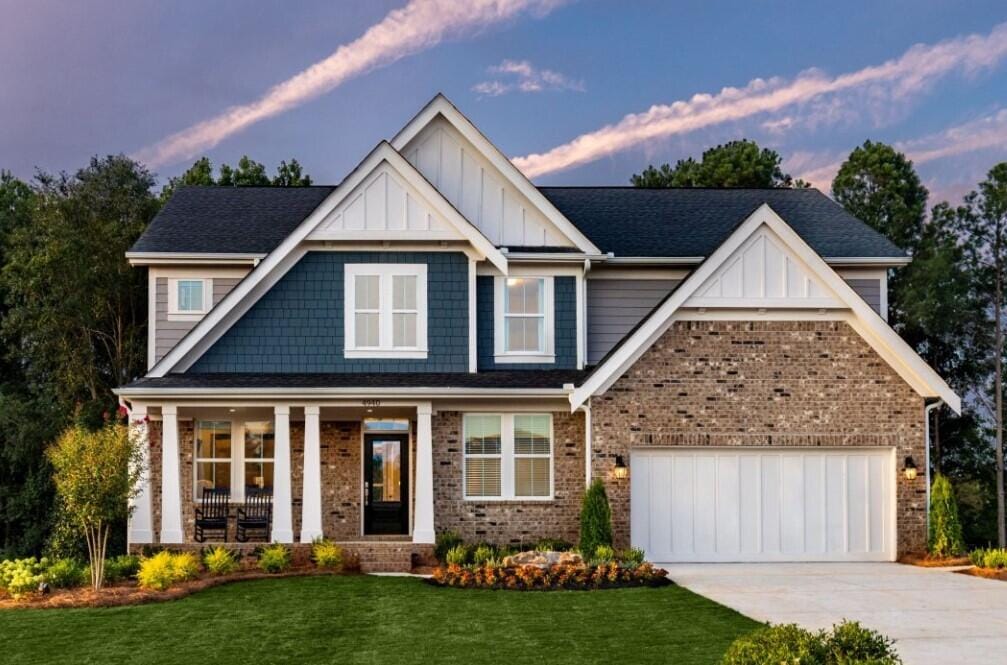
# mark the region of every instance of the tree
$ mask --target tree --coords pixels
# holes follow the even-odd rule
[[[648,188],[689,187],[738,187],[757,188],[807,186],[801,181],[796,181],[788,174],[783,173],[781,167],[782,157],[771,149],[762,149],[753,141],[743,139],[730,142],[705,150],[699,163],[690,157],[684,160],[679,160],[673,169],[666,163],[657,168],[651,165],[640,174],[631,175],[630,181],[635,187]]]
[[[1005,518],[1004,475],[1004,431],[1003,392],[1005,285],[1007,278],[1007,161],[994,166],[976,191],[969,193],[955,214],[963,248],[969,261],[982,311],[987,314],[992,333],[992,344],[988,346],[985,356],[993,366],[992,378],[984,391],[978,392],[978,398],[991,416],[995,435],[997,518],[997,535],[1000,548],[1007,546],[1007,522]]]
[[[302,167],[296,159],[292,159],[289,164],[284,159],[277,168],[277,176],[272,179],[272,186],[289,187],[296,187],[309,186],[313,183],[311,177],[302,173]]]
[[[83,532],[87,543],[93,590],[101,590],[104,578],[104,565],[111,525],[120,523],[128,517],[130,501],[137,495],[139,478],[144,471],[138,438],[130,436],[127,426],[117,422],[110,422],[93,432],[79,425],[67,429],[46,453],[54,469],[53,478],[63,514]]]
[[[583,496],[580,518],[580,537],[579,548],[582,556],[586,561],[594,557],[598,546],[611,546],[613,541],[611,518],[611,511],[603,481],[599,479],[594,479]]]
[[[240,157],[236,169],[232,169],[228,164],[221,164],[218,184],[222,186],[270,186],[271,182],[266,173],[264,165],[251,159],[247,155]]]
[[[303,172],[303,168],[296,159],[291,159],[289,163],[284,159],[277,168],[277,175],[271,179],[267,175],[264,165],[251,159],[246,155],[239,160],[236,169],[225,163],[220,165],[219,176],[215,178],[211,161],[205,156],[200,158],[180,176],[170,178],[168,183],[161,190],[160,199],[162,203],[167,201],[178,186],[262,186],[295,187],[311,186],[312,178]]]
[[[959,520],[958,508],[951,482],[943,474],[937,474],[934,479],[931,492],[930,520],[928,538],[928,550],[930,555],[939,558],[945,558],[963,555],[965,551],[961,524]]]
[[[199,159],[188,169],[180,176],[172,177],[169,181],[162,189],[160,199],[162,203],[166,202],[177,187],[182,186],[210,186],[216,184],[213,174],[213,169],[212,164],[208,158],[204,156]]]

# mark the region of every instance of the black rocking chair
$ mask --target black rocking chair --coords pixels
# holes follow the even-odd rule
[[[267,542],[270,538],[272,511],[272,488],[263,488],[250,487],[246,489],[244,507],[237,509],[237,519],[236,540],[243,543],[249,541],[249,531],[261,532]]]
[[[206,531],[222,532],[222,540],[226,542],[227,538],[227,533],[230,493],[229,489],[216,489],[208,488],[203,490],[200,507],[195,509],[195,529],[194,538],[196,542],[203,543],[206,539]]]

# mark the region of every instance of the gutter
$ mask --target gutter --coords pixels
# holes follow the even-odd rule
[[[254,264],[267,255],[262,253],[204,253],[182,252],[126,252],[125,256],[129,262],[131,266],[160,265],[172,265],[211,264],[215,265],[228,264],[243,265]]]
[[[122,398],[162,398],[170,400],[182,400],[192,397],[259,397],[266,398],[280,396],[290,399],[299,398],[315,399],[326,396],[344,397],[376,397],[391,399],[400,396],[415,396],[461,398],[467,397],[478,398],[493,397],[508,398],[534,396],[568,397],[571,391],[566,388],[517,388],[509,389],[487,388],[425,388],[421,387],[392,389],[385,387],[362,388],[358,387],[334,388],[327,387],[307,388],[250,387],[246,388],[207,388],[185,387],[169,388],[121,387],[112,392]]]

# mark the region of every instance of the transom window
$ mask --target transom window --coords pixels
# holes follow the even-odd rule
[[[495,340],[496,362],[554,362],[553,325],[553,277],[515,276],[516,277],[497,277],[497,320]]]
[[[473,500],[492,499],[548,499],[552,497],[552,463],[552,418],[550,414],[465,414],[463,421],[465,498]]]
[[[351,264],[346,266],[345,356],[349,358],[387,357],[398,358],[425,358],[427,354],[427,295],[426,282],[427,268],[425,264]]]
[[[168,282],[168,315],[176,320],[197,319],[209,311],[212,304],[212,280],[204,278],[170,278]]]
[[[232,501],[242,501],[246,488],[269,488],[273,487],[275,437],[273,420],[252,421],[198,420],[195,424],[195,444],[194,501],[200,501],[204,489],[230,489]]]

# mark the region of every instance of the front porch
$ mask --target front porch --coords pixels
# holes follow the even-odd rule
[[[383,402],[377,399],[306,404],[243,402],[131,403],[131,431],[142,440],[147,467],[129,524],[129,544],[134,550],[149,545],[201,547],[221,543],[240,549],[268,542],[305,545],[322,536],[340,543],[369,561],[407,566],[413,554],[428,554],[434,541],[431,406],[429,402]],[[236,513],[252,489],[272,495],[271,526],[246,546],[235,542]],[[196,512],[205,488],[230,493],[227,532],[207,532],[204,543],[195,541]]]

